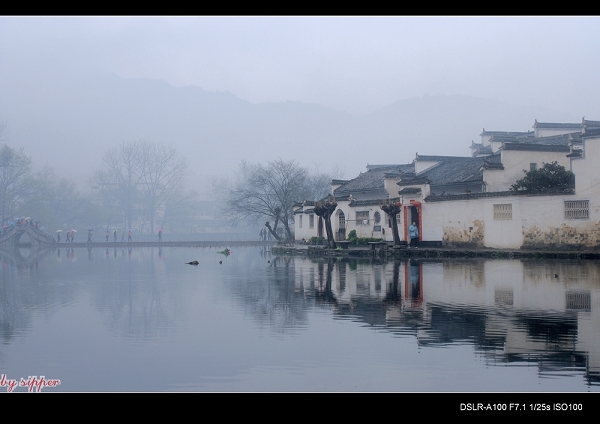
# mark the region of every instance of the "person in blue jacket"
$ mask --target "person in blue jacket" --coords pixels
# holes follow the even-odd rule
[[[415,223],[414,221],[411,226],[409,226],[410,247],[418,248],[418,244],[419,232],[418,228]]]

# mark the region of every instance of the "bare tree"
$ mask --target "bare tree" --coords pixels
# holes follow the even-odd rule
[[[141,175],[141,185],[148,213],[150,217],[150,224],[151,232],[154,233],[155,217],[159,209],[164,206],[175,192],[180,189],[187,169],[186,161],[178,157],[176,147],[159,144],[146,142],[141,142],[139,146],[141,151],[142,170]]]
[[[314,213],[318,216],[324,219],[328,243],[328,247],[331,249],[335,249],[337,247],[334,238],[331,222],[331,216],[337,207],[337,203],[333,197],[329,197],[327,200],[321,201],[316,201],[314,208]]]
[[[18,150],[12,148],[5,144],[0,149],[0,210],[2,222],[5,223],[7,219],[12,218],[18,209],[18,207],[27,197],[31,189],[31,175],[32,163],[31,158],[25,155],[22,149]]]
[[[90,225],[90,218],[96,215],[98,208],[93,206],[91,199],[78,191],[75,183],[65,178],[59,178],[47,164],[43,169],[35,173],[32,178],[30,192],[22,207],[24,212],[31,215],[34,220],[40,220],[46,227],[51,228],[75,227],[81,225]]]
[[[115,148],[107,150],[103,158],[103,168],[94,173],[92,185],[98,189],[99,197],[107,207],[119,206],[123,214],[126,226],[131,228],[135,218],[149,221],[153,233],[157,213],[164,212],[165,205],[173,194],[181,188],[187,167],[185,160],[179,158],[177,152],[174,147],[147,141],[136,141],[121,144]]]
[[[342,177],[344,173],[344,171],[336,165],[330,173],[325,172],[321,172],[318,166],[316,166],[316,172],[310,173],[307,179],[307,191],[308,191],[306,199],[315,200],[320,200],[325,198],[332,194],[331,189],[331,181],[334,179],[338,179]],[[305,199],[296,199],[300,201]]]
[[[123,142],[118,146],[106,151],[103,158],[103,172],[96,172],[95,175],[98,179],[95,181],[101,190],[112,191],[117,197],[124,216],[126,227],[131,228],[134,216],[134,211],[138,195],[138,185],[142,178],[142,163],[139,156],[141,156],[139,143],[135,142],[127,143]]]
[[[197,216],[201,208],[200,204],[199,195],[196,191],[192,190],[182,191],[184,190],[176,190],[169,198],[165,204],[164,209],[160,223],[160,227],[165,227],[168,221],[170,230],[178,230],[182,232],[189,232],[193,226],[197,223]]]
[[[293,241],[293,234],[290,226],[293,222],[293,214],[292,207],[295,201],[307,198],[307,183],[308,171],[293,160],[289,161],[279,159],[270,162],[265,166],[259,164],[255,165],[242,162],[236,181],[228,186],[224,184],[220,187],[226,193],[226,214],[230,221],[234,222],[249,218],[258,221],[264,219],[275,221],[273,227],[268,220],[265,224],[274,238],[278,240],[282,238],[277,231],[277,227],[281,222],[285,232],[285,239]]]
[[[398,229],[397,218],[397,214],[400,213],[401,207],[401,203],[397,202],[389,202],[389,201],[381,205],[381,209],[386,213],[391,221],[392,225],[392,229],[394,241],[394,246],[400,246],[400,241]]]
[[[6,121],[0,121],[0,142],[2,142],[6,140],[7,136],[7,125]]]
[[[117,223],[123,223],[123,217],[120,204],[118,183],[106,169],[99,169],[94,172],[90,180],[90,186],[92,187],[94,199],[100,210],[98,211],[104,217],[101,221],[105,225],[110,226]]]

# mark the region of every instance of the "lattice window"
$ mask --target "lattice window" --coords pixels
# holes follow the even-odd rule
[[[356,214],[356,225],[368,225],[369,223],[369,211],[357,211]]]
[[[344,213],[340,210],[338,218],[339,227],[340,229],[345,228],[345,217]]]
[[[314,214],[309,214],[309,228],[312,229],[314,228]]]
[[[590,292],[585,291],[572,291],[566,293],[566,308],[572,310],[587,311],[591,311],[591,296]]]
[[[579,200],[575,201],[564,201],[565,209],[565,219],[589,219],[589,200]]]
[[[381,215],[379,211],[376,211],[374,214],[374,219],[375,223],[379,223],[381,219]]]
[[[494,204],[494,220],[512,220],[512,204]]]
[[[505,289],[499,288],[501,289],[495,289],[494,298],[495,304],[498,305],[509,306],[513,306],[514,299],[513,290],[511,289]]]

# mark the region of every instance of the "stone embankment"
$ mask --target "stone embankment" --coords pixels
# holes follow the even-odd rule
[[[271,247],[275,245],[277,241],[173,241],[151,242],[147,241],[117,242],[110,241],[106,242],[76,242],[70,243],[62,242],[48,245],[48,247],[64,248],[99,247],[233,247],[256,246],[262,246]]]
[[[368,246],[347,246],[347,248],[329,249],[324,246],[296,245],[291,246],[277,245],[273,247],[272,252],[279,255],[298,255],[310,257],[361,257],[418,258],[477,258],[502,259],[600,259],[600,251],[596,250],[537,250],[515,249],[511,250],[491,249],[487,248],[479,249],[455,248],[410,248],[404,247],[396,248],[384,243],[373,243]]]

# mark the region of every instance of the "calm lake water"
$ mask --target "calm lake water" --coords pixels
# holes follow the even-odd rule
[[[276,257],[260,247],[235,248],[229,257],[217,252],[222,248],[157,248],[59,249],[43,252],[20,251],[27,259],[18,261],[13,253],[3,253],[0,290],[0,390],[9,391],[9,380],[25,383],[30,377],[61,383],[41,391],[275,391],[576,392],[600,392],[600,266],[592,261],[446,260],[401,261],[329,259],[315,260],[298,257]],[[184,264],[193,260],[200,261],[198,266]],[[13,391],[28,391],[17,384]]]

